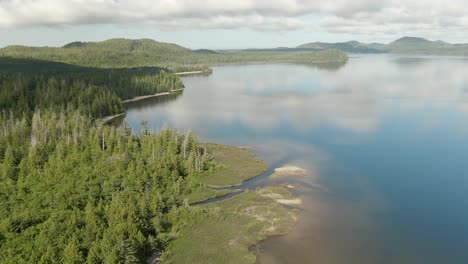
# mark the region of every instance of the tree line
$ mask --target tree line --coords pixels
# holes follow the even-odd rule
[[[146,124],[142,124],[141,134],[136,134],[124,123],[118,126],[98,126],[94,119],[111,114],[119,113],[124,110],[122,100],[131,97],[169,91],[183,87],[181,80],[164,68],[150,67],[115,69],[97,69],[37,60],[23,60],[4,58],[0,60],[0,258],[2,263],[142,263],[155,252],[163,251],[165,247],[176,235],[172,227],[184,220],[181,212],[189,210],[185,197],[202,185],[199,180],[202,173],[215,167],[204,146],[190,133],[181,134],[174,130],[165,128],[157,132],[152,131]]]
[[[31,113],[37,109],[47,109],[55,111],[68,111],[79,110],[82,114],[96,118],[123,112],[122,100],[137,96],[154,94],[182,88],[183,84],[179,77],[159,68],[155,69],[101,69],[85,71],[38,72],[25,71],[0,73],[0,111],[14,112],[15,116]]]
[[[134,135],[125,124],[118,127],[110,126],[96,126],[93,121],[78,111],[62,112],[35,110],[29,122],[25,117],[17,118],[4,113],[0,115],[0,258],[6,263],[142,263],[154,252],[162,250],[175,235],[170,227],[182,220],[176,216],[184,207],[183,197],[199,186],[198,175],[213,166],[204,148],[190,133],[180,134],[168,128],[154,134],[144,123],[140,135]]]
[[[209,66],[230,63],[251,63],[280,62],[303,63],[332,62],[347,61],[348,57],[344,52],[337,50],[313,51],[306,51],[300,50],[296,51],[270,50],[213,51],[207,50],[191,50],[174,44],[158,42],[148,39],[133,40],[129,39],[112,39],[100,42],[74,42],[59,48],[49,47],[10,46],[0,50],[0,56],[16,58],[44,60],[85,66],[105,68],[150,67],[156,66],[166,68],[174,72],[187,71],[210,71]]]

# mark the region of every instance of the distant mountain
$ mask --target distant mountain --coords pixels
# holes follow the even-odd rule
[[[372,49],[375,49],[381,51],[385,51],[386,45],[386,44],[379,43],[375,43],[365,44],[362,43],[362,44],[367,46]]]
[[[389,43],[386,47],[386,49],[393,53],[411,53],[434,54],[447,54],[459,51],[455,46],[449,43],[441,41],[431,41],[423,38],[411,37],[404,37]]]
[[[412,54],[445,55],[457,55],[464,56],[468,55],[468,44],[451,44],[440,40],[436,41],[431,41],[423,38],[411,37],[403,37],[387,44],[373,43],[368,44],[355,41],[344,42],[340,43],[325,43],[317,42],[300,45],[296,48],[303,49],[320,50],[333,48],[350,53],[389,53]]]
[[[378,43],[371,44],[367,44],[361,43],[357,41],[347,41],[349,42],[331,43],[315,42],[301,45],[296,48],[301,49],[323,50],[328,49],[337,49],[345,52],[352,53],[382,53],[387,51],[382,50],[380,45],[384,46],[384,44],[376,44]]]
[[[199,50],[194,50],[195,53],[206,54],[217,54],[218,52],[208,49],[197,49]]]

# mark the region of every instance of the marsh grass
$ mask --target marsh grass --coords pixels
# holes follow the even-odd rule
[[[249,249],[249,247],[270,236],[286,234],[293,226],[297,218],[297,211],[283,206],[270,196],[289,198],[290,194],[285,187],[266,187],[269,188],[255,191],[247,191],[230,199],[200,207],[191,207],[190,215],[185,222],[173,229],[177,232],[177,238],[171,242],[162,257],[164,263],[217,263],[242,264],[255,263],[256,257]],[[263,196],[266,192],[269,196]]]
[[[201,179],[203,183],[210,187],[226,187],[239,186],[244,181],[264,173],[268,169],[268,165],[263,161],[257,158],[255,154],[245,149],[234,147],[215,144],[206,144],[209,155],[211,156],[218,165],[217,169],[209,173],[205,173]]]

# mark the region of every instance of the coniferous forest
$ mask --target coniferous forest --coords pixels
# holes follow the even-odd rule
[[[108,68],[149,67],[156,66],[163,67],[173,72],[192,71],[210,71],[209,66],[230,63],[248,63],[283,62],[306,63],[341,62],[347,61],[348,57],[344,52],[336,50],[311,51],[295,50],[288,51],[278,50],[243,50],[223,51],[201,50],[191,50],[175,44],[159,42],[148,39],[131,40],[127,39],[112,39],[100,42],[74,42],[61,47],[42,47],[10,46],[0,49],[0,57],[4,57],[28,59],[43,60],[58,62],[91,67]]]
[[[196,187],[197,175],[209,167],[204,150],[190,134],[181,135],[173,130],[165,129],[155,135],[145,127],[141,135],[133,135],[128,127],[97,126],[77,110],[69,113],[37,110],[32,115],[32,119],[5,114],[1,115],[0,150],[1,163],[0,196],[0,257],[8,263],[140,263],[147,259],[149,254],[163,248],[171,238],[171,227],[177,219],[177,215],[183,208],[183,197]]]
[[[56,111],[62,111],[79,110],[84,115],[96,118],[123,112],[122,100],[137,96],[154,94],[182,88],[183,84],[179,78],[158,67],[131,68],[115,69],[89,68],[51,62],[25,59],[0,58],[0,111],[12,112],[16,115],[28,114],[37,109],[46,109]]]
[[[5,263],[142,263],[157,252],[164,252],[188,219],[204,213],[204,209],[190,209],[189,198],[200,201],[217,194],[215,190],[207,190],[206,175],[222,167],[209,155],[206,146],[189,133],[182,134],[167,128],[154,133],[143,122],[140,134],[136,134],[124,123],[118,126],[100,125],[98,121],[107,116],[124,112],[123,99],[182,89],[184,84],[174,72],[196,70],[209,71],[205,64],[269,61],[326,61],[347,60],[346,55],[336,51],[297,53],[254,52],[212,53],[195,52],[176,45],[144,40],[111,40],[101,43],[72,43],[61,48],[34,48],[11,46],[0,50],[0,259]],[[256,166],[263,164],[249,157]]]
[[[172,239],[171,227],[177,219],[176,215],[185,208],[183,197],[199,186],[196,176],[211,166],[204,149],[189,132],[182,135],[173,130],[165,129],[156,134],[143,125],[143,133],[136,135],[124,124],[117,126],[98,126],[96,121],[102,116],[123,112],[122,99],[168,91],[181,88],[183,84],[177,76],[156,67],[120,69],[103,69],[81,68],[69,65],[40,61],[5,58],[1,60],[0,89],[0,258],[7,263],[140,263],[145,261],[150,255],[163,249],[166,243]]]

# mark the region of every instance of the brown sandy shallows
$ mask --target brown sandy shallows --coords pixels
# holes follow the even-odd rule
[[[297,166],[291,165],[285,165],[285,166],[278,168],[275,169],[273,174],[269,177],[274,178],[276,178],[288,176],[306,176],[308,173],[306,169]]]

